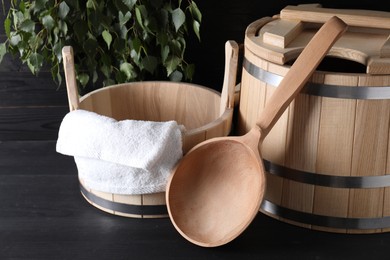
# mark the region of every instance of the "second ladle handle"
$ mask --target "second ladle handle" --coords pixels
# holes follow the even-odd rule
[[[334,16],[325,23],[313,37],[291,67],[289,72],[283,79],[276,89],[257,120],[256,125],[260,128],[262,138],[264,138],[276,123],[287,107],[300,91],[330,49],[337,40],[347,29],[347,25],[342,20],[335,16]]]

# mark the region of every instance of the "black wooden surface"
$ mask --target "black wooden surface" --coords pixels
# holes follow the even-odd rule
[[[55,153],[55,141],[6,141],[0,143],[0,259],[389,259],[390,233],[363,235],[351,235],[320,232],[297,227],[270,218],[260,213],[246,231],[234,241],[219,248],[204,248],[193,245],[178,234],[168,218],[158,219],[134,219],[111,215],[95,208],[86,202],[79,192],[76,169],[72,158]]]
[[[189,243],[177,233],[168,219],[133,219],[110,215],[91,206],[81,196],[78,185],[76,168],[73,159],[55,152],[55,145],[60,122],[68,110],[66,92],[63,86],[59,88],[51,79],[50,72],[42,71],[38,77],[32,76],[24,65],[8,56],[0,66],[0,260],[7,259],[390,259],[390,233],[363,235],[351,235],[320,232],[297,227],[272,219],[260,213],[246,231],[234,241],[224,246],[216,248],[202,248]],[[307,1],[214,1],[198,0],[197,2],[203,14],[202,33],[202,43],[189,42],[189,58],[196,63],[197,71],[195,82],[220,90],[223,74],[224,51],[223,47],[226,40],[243,41],[245,29],[249,23],[259,18],[276,14],[288,4],[311,3]],[[322,1],[323,7],[369,9],[390,11],[390,3],[381,1],[330,1]],[[4,17],[0,9],[0,40],[4,39],[3,21]]]

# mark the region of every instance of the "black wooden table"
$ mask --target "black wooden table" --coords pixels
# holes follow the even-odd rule
[[[259,213],[247,230],[231,243],[215,248],[203,248],[192,244],[186,240],[176,231],[168,218],[158,219],[136,219],[117,216],[106,213],[88,204],[80,193],[77,177],[77,171],[73,158],[56,153],[55,148],[56,140],[40,140],[38,141],[4,141],[0,143],[0,259],[390,259],[390,233],[363,235],[348,235],[314,231],[281,222]]]

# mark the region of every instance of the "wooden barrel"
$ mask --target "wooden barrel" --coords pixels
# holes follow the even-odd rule
[[[389,42],[390,29],[357,28],[351,24],[348,30],[336,43],[303,90],[277,123],[260,148],[267,173],[267,189],[265,198],[261,206],[261,212],[285,222],[312,229],[340,233],[376,233],[390,231],[390,60],[386,53]],[[249,25],[245,33],[245,45],[238,120],[238,133],[243,134],[252,128],[258,115],[294,60],[317,29],[317,24],[284,18],[282,11],[280,16],[262,18]],[[390,14],[384,13],[388,20],[386,24],[390,24]],[[324,10],[331,14],[338,10]],[[315,7],[315,11],[322,12],[321,8]],[[302,8],[313,9],[313,5]]]
[[[77,92],[74,75],[74,68],[72,47],[68,46],[63,49],[65,71],[70,109],[83,109],[120,120],[128,119],[150,121],[165,121],[174,120],[186,128],[183,138],[183,154],[197,144],[210,138],[230,135],[234,105],[234,94],[238,55],[238,45],[230,40],[226,44],[226,58],[225,76],[222,93],[206,87],[194,84],[163,81],[151,81],[120,84],[99,89],[79,98]],[[149,194],[115,194],[91,189],[84,184],[83,180],[79,178],[81,193],[90,204],[106,212],[127,217],[144,218],[155,218],[168,217],[165,199],[165,192]]]

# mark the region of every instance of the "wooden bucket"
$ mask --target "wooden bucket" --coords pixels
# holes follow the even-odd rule
[[[209,88],[193,84],[157,81],[136,82],[116,85],[99,89],[79,98],[74,75],[73,49],[69,46],[63,48],[64,63],[70,110],[81,109],[91,111],[120,120],[127,119],[151,121],[165,121],[174,120],[185,126],[186,130],[183,139],[183,154],[197,144],[207,139],[230,134],[234,104],[234,93],[238,55],[238,45],[230,40],[226,44],[226,60],[225,75],[222,94]],[[94,206],[109,213],[126,217],[145,218],[155,218],[168,217],[165,199],[165,192],[150,194],[128,195],[109,193],[90,189],[84,185],[83,180],[79,178],[81,192],[87,201]]]
[[[285,222],[312,229],[340,233],[375,233],[386,232],[390,230],[390,70],[389,40],[390,28],[390,13],[365,11],[361,12],[320,8],[312,5],[288,6],[278,16],[262,18],[249,25],[245,33],[245,45],[238,120],[238,132],[243,135],[253,126],[258,115],[284,75],[289,71],[289,66],[318,28],[318,23],[325,21],[335,13],[350,25],[347,32],[336,43],[303,90],[277,123],[260,147],[267,173],[267,189],[265,198],[261,206],[261,212]],[[368,28],[379,16],[387,21],[377,22],[374,27],[382,26],[385,28]],[[356,19],[367,27],[355,26],[352,20]],[[332,61],[336,61],[333,66],[325,66]],[[295,20],[302,17],[304,21]]]

